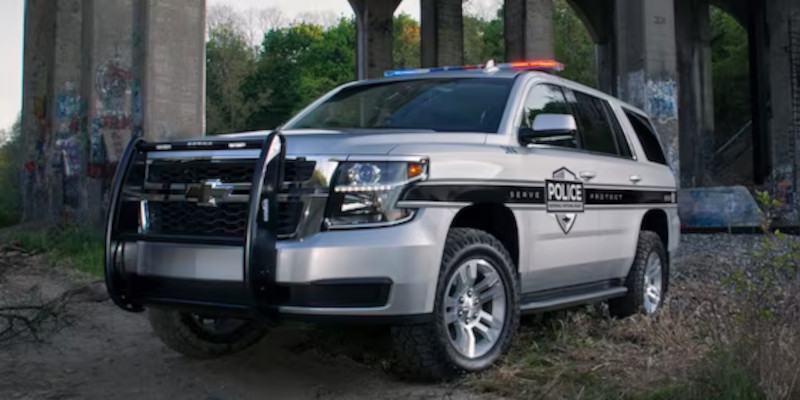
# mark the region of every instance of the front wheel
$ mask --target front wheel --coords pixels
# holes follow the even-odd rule
[[[202,359],[219,357],[235,353],[257,343],[266,333],[266,328],[255,320],[213,317],[163,308],[151,308],[148,315],[151,326],[156,334],[166,346],[188,357]]]
[[[519,323],[519,292],[517,275],[509,253],[497,239],[484,231],[464,228],[454,228],[450,232],[447,239],[438,280],[433,319],[429,324],[393,328],[392,333],[396,356],[402,374],[415,379],[450,379],[462,371],[479,371],[489,367],[508,350]]]

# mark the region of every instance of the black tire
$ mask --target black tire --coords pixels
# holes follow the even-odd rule
[[[200,359],[206,359],[220,357],[238,352],[255,344],[266,334],[267,330],[265,326],[255,321],[230,319],[220,321],[229,326],[218,331],[214,331],[204,328],[197,315],[166,308],[150,308],[148,315],[151,326],[156,334],[167,347],[188,357]]]
[[[439,275],[433,313],[433,321],[423,325],[400,326],[392,327],[392,337],[397,365],[397,372],[405,378],[416,380],[449,380],[464,372],[470,372],[483,370],[491,366],[508,350],[519,323],[520,310],[519,285],[516,269],[510,255],[503,245],[493,236],[481,230],[465,228],[454,228],[449,232],[446,242]],[[491,263],[498,273],[505,288],[505,323],[493,347],[484,355],[471,359],[460,354],[450,342],[448,329],[443,318],[443,304],[447,284],[457,268],[464,262],[478,255]]]
[[[628,290],[625,296],[609,300],[609,311],[612,316],[622,318],[637,314],[655,314],[661,309],[669,287],[669,267],[667,254],[660,236],[656,233],[651,231],[642,231],[639,235],[636,254],[631,268],[626,279],[625,285]],[[661,280],[662,284],[661,295],[655,311],[649,312],[645,309],[645,277],[648,259],[653,252],[661,259]]]

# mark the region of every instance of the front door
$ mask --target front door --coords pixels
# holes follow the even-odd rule
[[[524,237],[529,250],[527,260],[522,260],[527,266],[522,283],[524,292],[528,293],[571,286],[602,284],[616,278],[622,266],[630,262],[630,251],[622,248],[631,242],[631,225],[624,210],[595,206],[615,196],[628,178],[626,171],[634,165],[628,145],[621,140],[609,115],[610,109],[603,100],[547,84],[538,84],[529,91],[521,123],[521,127],[530,127],[536,115],[541,113],[556,114],[572,114],[578,124],[578,133],[571,139],[545,145],[531,145],[522,148],[526,169],[543,187],[544,207],[525,212]]]

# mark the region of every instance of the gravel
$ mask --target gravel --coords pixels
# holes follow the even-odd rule
[[[677,282],[695,280],[699,280],[718,283],[736,269],[750,270],[759,266],[755,255],[760,248],[765,235],[755,234],[684,234],[681,238],[680,248],[673,262],[672,278]],[[789,242],[800,243],[800,237],[794,236],[787,236]]]

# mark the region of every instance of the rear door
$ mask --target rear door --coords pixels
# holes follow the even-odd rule
[[[586,193],[586,233],[591,236],[591,253],[594,258],[591,273],[587,272],[594,281],[610,281],[624,278],[633,260],[639,227],[645,210],[640,203],[644,177],[641,164],[637,161],[632,142],[623,129],[613,105],[606,99],[578,90],[564,89],[577,120],[582,144],[581,149],[592,158],[592,165],[586,169],[584,186]]]

